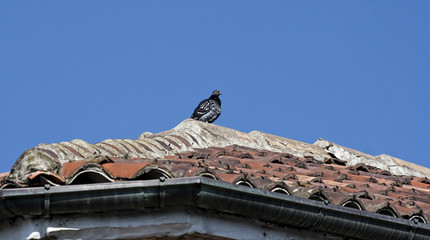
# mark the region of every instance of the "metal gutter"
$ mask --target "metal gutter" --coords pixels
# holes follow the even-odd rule
[[[359,210],[329,204],[272,192],[236,185],[202,177],[164,179],[163,177],[157,180],[151,180],[63,186],[53,187],[48,185],[44,187],[13,189],[0,189],[0,221],[22,216],[48,218],[52,215],[129,210],[147,210],[174,207],[192,207],[237,215],[245,217],[288,226],[339,235],[356,239],[375,239],[379,240],[390,239],[429,239],[430,233],[430,225]]]

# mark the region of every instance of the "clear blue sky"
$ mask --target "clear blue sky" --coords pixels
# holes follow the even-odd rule
[[[373,155],[386,154],[429,167],[430,121],[430,1],[245,1],[0,1],[0,102],[1,110],[0,139],[1,157],[0,172],[7,172],[22,152],[38,144],[68,141],[78,138],[94,143],[110,138],[125,138],[136,139],[144,130],[155,133],[173,128],[183,120],[189,117],[200,100],[207,98],[214,89],[222,90],[223,112],[215,124],[246,132],[256,130],[310,143],[322,138]]]

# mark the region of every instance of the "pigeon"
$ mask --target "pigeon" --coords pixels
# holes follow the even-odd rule
[[[219,97],[222,93],[218,90],[214,90],[209,98],[202,101],[199,104],[194,111],[194,112],[190,118],[201,121],[211,123],[215,121],[219,116],[221,113],[221,101]]]

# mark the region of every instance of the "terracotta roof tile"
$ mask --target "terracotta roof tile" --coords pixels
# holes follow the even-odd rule
[[[2,181],[5,177],[9,175],[9,172],[5,172],[7,173],[0,173],[0,181]]]
[[[103,168],[113,176],[117,179],[131,179],[135,178],[137,173],[142,169],[150,164],[149,160],[148,162],[143,161],[141,162],[125,162],[109,163],[103,164]]]
[[[81,160],[83,161],[68,162],[63,164],[61,169],[59,173],[66,178],[67,178],[71,177],[74,172],[83,165],[89,162],[88,160]]]

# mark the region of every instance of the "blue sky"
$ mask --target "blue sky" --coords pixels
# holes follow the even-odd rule
[[[94,143],[110,138],[125,138],[136,139],[143,131],[158,132],[170,129],[189,117],[200,100],[207,98],[214,89],[221,89],[223,112],[215,124],[246,132],[256,130],[310,143],[322,138],[372,155],[387,154],[430,168],[429,146],[430,100],[430,1],[42,1],[0,1],[0,102],[1,110],[0,139],[1,157],[0,172],[7,172],[22,152],[38,144],[68,141],[78,138]]]

